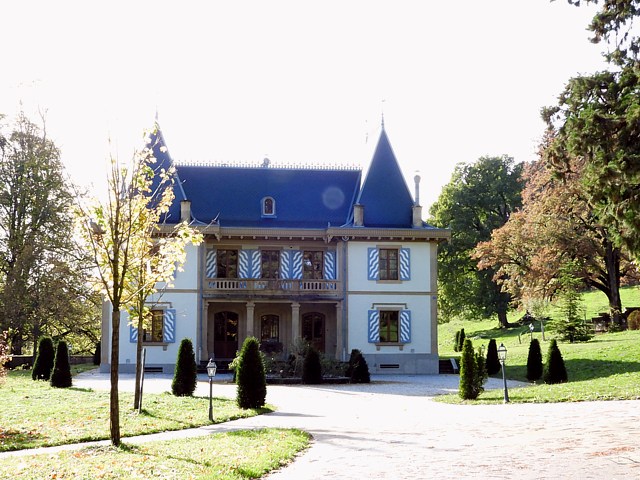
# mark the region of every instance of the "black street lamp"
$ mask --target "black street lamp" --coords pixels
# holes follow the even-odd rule
[[[498,358],[501,365],[504,387],[504,403],[509,403],[509,399],[507,385],[505,370],[505,366],[507,353],[507,350],[503,343],[501,343],[497,350]]]
[[[207,374],[209,378],[209,384],[210,388],[209,395],[209,420],[213,423],[213,415],[212,396],[212,392],[213,378],[216,376],[217,366],[211,357],[208,363],[206,368],[207,370]]]

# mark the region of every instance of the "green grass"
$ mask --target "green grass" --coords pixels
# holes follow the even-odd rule
[[[640,399],[640,330],[596,335],[590,342],[574,343],[558,342],[568,372],[569,383],[557,385],[533,385],[524,388],[510,389],[509,394],[511,402],[547,402],[634,399]],[[483,320],[479,321],[455,322],[439,325],[440,357],[459,357],[459,353],[453,351],[453,339],[457,330],[464,327],[467,338],[471,338],[475,347],[486,346],[491,338],[495,338],[498,345],[503,342],[508,351],[506,374],[507,378],[526,382],[526,366],[530,336],[527,327],[517,327],[506,330],[498,328],[497,320]],[[606,309],[606,298],[601,292],[589,292],[583,296],[587,319]],[[623,305],[639,305],[640,290],[636,287],[623,289]],[[503,398],[502,390],[484,392],[475,403],[499,403]],[[546,341],[542,341],[539,322],[533,335],[540,341],[544,360],[552,333],[545,332]],[[437,399],[444,402],[463,403],[457,395],[445,395]],[[509,321],[514,322],[522,316],[522,312],[512,312]],[[557,315],[557,310],[552,308],[551,315]]]
[[[0,479],[34,479],[51,478],[96,479],[102,478],[115,479],[147,478],[182,479],[213,478],[222,480],[258,478],[290,462],[298,452],[308,447],[310,439],[309,435],[299,430],[264,429],[248,431],[237,431],[181,440],[155,442],[132,446],[126,445],[118,449],[111,447],[96,447],[50,455],[38,455],[0,459]]]
[[[105,439],[109,439],[109,393],[78,388],[58,389],[50,387],[46,382],[31,380],[31,371],[14,371],[9,373],[0,390],[0,451],[5,451]],[[178,397],[168,394],[145,394],[142,414],[133,411],[133,393],[120,392],[120,413],[121,433],[123,437],[196,427],[210,424],[208,416],[208,397]],[[232,399],[214,398],[214,423],[252,416],[273,410],[269,408],[241,410]]]

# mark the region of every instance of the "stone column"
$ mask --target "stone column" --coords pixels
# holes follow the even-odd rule
[[[300,336],[300,304],[297,302],[293,302],[291,305],[292,314],[291,317],[291,343],[294,344]]]
[[[338,302],[335,304],[336,312],[336,347],[335,358],[340,361],[345,361],[343,326],[342,302]]]
[[[203,301],[201,316],[202,320],[202,325],[201,332],[202,330],[201,349],[201,361],[206,360],[208,361],[210,357],[208,341],[208,329],[209,319],[208,312],[209,302]]]
[[[247,338],[254,335],[254,320],[255,302],[249,300],[246,304],[246,334],[245,338]]]

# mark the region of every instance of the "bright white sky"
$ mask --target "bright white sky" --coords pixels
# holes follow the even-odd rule
[[[0,83],[0,112],[12,116],[22,107],[29,117],[36,120],[38,109],[46,111],[48,133],[59,146],[70,175],[78,184],[102,186],[109,150],[125,161],[142,142],[142,132],[152,126],[156,111],[171,154],[176,161],[261,163],[266,154],[274,164],[326,164],[367,166],[378,138],[382,110],[386,129],[412,193],[414,171],[422,173],[421,200],[426,214],[459,162],[471,162],[484,155],[510,154],[518,161],[533,160],[543,129],[539,108],[553,104],[569,77],[603,68],[599,46],[590,45],[586,28],[594,9],[570,7],[565,1],[530,0],[382,1],[369,0],[211,1],[204,2],[118,1],[101,2],[25,1],[4,3],[0,23],[1,66]]]

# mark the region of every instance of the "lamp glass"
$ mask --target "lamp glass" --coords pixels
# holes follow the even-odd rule
[[[497,350],[498,357],[500,362],[504,362],[506,360],[507,350],[503,343],[501,343]]]
[[[215,377],[217,369],[217,366],[215,362],[211,359],[207,365],[207,374],[209,378],[211,378]]]

